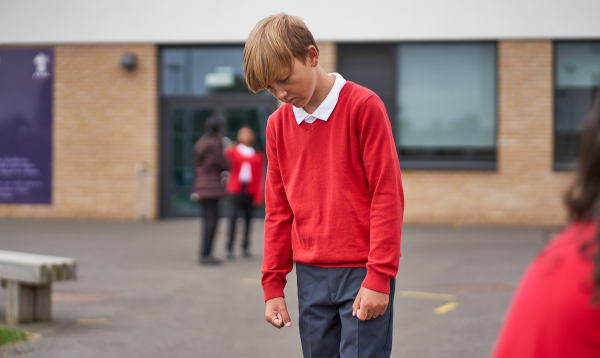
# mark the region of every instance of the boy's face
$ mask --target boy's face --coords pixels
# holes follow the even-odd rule
[[[308,49],[308,55],[305,63],[295,58],[294,59],[294,65],[292,71],[286,70],[282,72],[280,76],[270,83],[267,88],[272,95],[282,102],[290,104],[297,108],[302,108],[309,102],[312,97],[316,87],[317,81],[317,76],[316,67],[318,64],[318,53],[312,44]]]

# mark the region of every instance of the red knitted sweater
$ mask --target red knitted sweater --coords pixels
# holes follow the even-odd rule
[[[508,310],[491,358],[595,358],[600,357],[600,309],[593,299],[594,285],[592,280],[594,271],[594,258],[598,249],[594,241],[597,228],[593,222],[576,222],[556,237],[538,254],[524,274]]]
[[[244,162],[249,162],[251,169],[252,177],[251,181],[247,183],[246,194],[253,197],[253,204],[259,204],[262,202],[264,189],[263,181],[264,165],[264,154],[257,151],[251,158],[244,158],[235,148],[225,150],[225,156],[229,158],[231,162],[231,166],[226,187],[227,191],[232,194],[239,194],[241,191],[241,183],[239,179],[239,173]]]
[[[398,269],[404,200],[399,163],[390,123],[383,103],[374,92],[348,81],[340,93],[337,105],[326,122],[319,119],[310,124],[304,121],[298,126],[290,104],[283,105],[269,118],[266,132],[268,165],[265,193],[266,210],[264,256],[261,270],[263,274],[262,283],[266,300],[283,295],[287,274],[292,270],[293,262],[322,267],[367,267],[367,275],[361,286],[380,292],[389,294],[391,278],[395,277]]]

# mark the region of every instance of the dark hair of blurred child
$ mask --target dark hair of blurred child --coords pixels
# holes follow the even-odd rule
[[[258,151],[254,148],[255,138],[255,132],[248,126],[243,126],[238,130],[237,137],[238,144],[226,150],[225,154],[230,160],[232,164],[227,183],[227,190],[231,195],[231,204],[230,227],[229,238],[227,246],[227,257],[231,259],[234,257],[233,249],[236,230],[236,224],[239,211],[243,212],[245,221],[244,238],[242,245],[243,253],[244,257],[250,257],[249,238],[251,220],[253,215],[253,205],[261,203],[263,199],[264,187],[263,172],[264,174],[264,156],[262,152]]]
[[[599,93],[583,133],[575,181],[566,194],[566,205],[572,221],[571,225],[550,242],[548,246],[538,255],[527,270],[514,297],[501,330],[492,358],[506,358],[510,357],[527,358],[533,357],[546,358],[570,357],[585,358],[600,357],[600,254],[597,250],[600,246],[600,165],[600,95]]]

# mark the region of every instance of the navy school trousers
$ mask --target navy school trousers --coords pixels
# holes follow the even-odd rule
[[[302,349],[304,358],[387,358],[391,355],[393,324],[393,306],[395,286],[395,279],[391,279],[389,304],[385,313],[374,319],[362,321],[352,315],[352,306],[367,272],[366,267],[323,268],[296,263],[296,269],[298,289],[299,315],[299,327]]]

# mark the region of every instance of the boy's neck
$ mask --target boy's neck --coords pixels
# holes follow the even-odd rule
[[[319,65],[315,69],[317,72],[317,83],[315,89],[311,98],[307,105],[306,104],[303,108],[307,113],[312,114],[318,108],[328,95],[332,88],[335,82],[335,78],[328,75]]]

